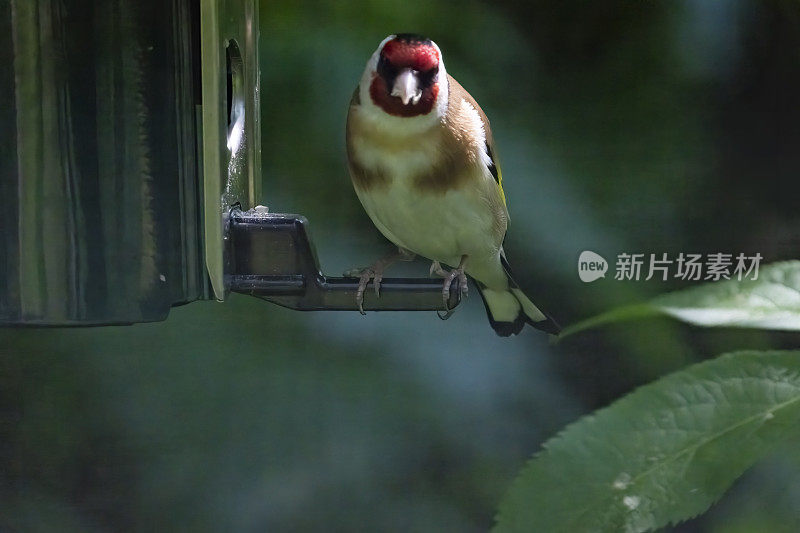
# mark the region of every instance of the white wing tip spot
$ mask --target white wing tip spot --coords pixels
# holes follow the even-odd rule
[[[639,506],[641,499],[637,496],[623,496],[622,502],[630,511],[635,510]]]

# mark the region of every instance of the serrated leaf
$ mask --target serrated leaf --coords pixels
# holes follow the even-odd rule
[[[603,409],[572,424],[554,438],[525,466],[499,507],[496,532],[534,531],[558,532],[595,531],[648,531],[691,518],[705,511],[748,468],[800,422],[800,351],[782,352],[738,352],[692,366],[639,389]]]
[[[561,338],[603,324],[664,314],[695,325],[711,327],[740,327],[800,331],[800,261],[785,261],[762,267],[757,280],[730,280],[715,282],[659,296],[648,303],[616,309],[565,328]]]

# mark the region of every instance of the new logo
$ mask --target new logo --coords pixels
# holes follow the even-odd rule
[[[596,253],[588,250],[581,253],[578,260],[578,273],[581,281],[588,283],[604,277],[608,269],[608,263],[603,257]]]

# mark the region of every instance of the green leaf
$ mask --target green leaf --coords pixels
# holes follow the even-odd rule
[[[785,261],[762,267],[757,280],[729,280],[704,284],[696,287],[659,296],[648,303],[620,308],[591,318],[568,327],[561,334],[562,338],[586,329],[624,320],[637,319],[662,314],[696,325],[711,327],[741,327],[800,331],[800,261]]]
[[[579,420],[544,445],[544,449],[527,464],[500,505],[496,531],[544,531],[548,532],[605,531],[645,531],[677,523],[702,513],[723,494],[734,481],[800,421],[800,351],[750,352],[733,353],[689,367],[641,388],[609,406]]]

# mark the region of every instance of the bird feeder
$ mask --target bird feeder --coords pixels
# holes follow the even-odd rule
[[[257,206],[261,197],[259,78],[259,13],[257,0],[13,0],[0,4],[0,166],[0,316],[0,325],[51,326],[122,324],[164,320],[173,306],[204,299],[225,300],[231,292],[247,293],[298,310],[356,310],[357,279],[325,276],[320,269],[304,216],[271,213]],[[380,299],[370,289],[365,295],[365,310],[443,310],[440,279],[384,279]],[[453,284],[448,307],[457,306],[461,291]]]

